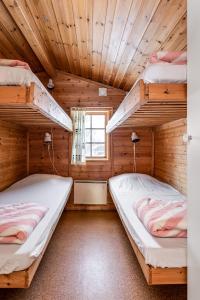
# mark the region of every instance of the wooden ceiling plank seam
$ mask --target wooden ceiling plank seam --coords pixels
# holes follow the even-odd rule
[[[69,64],[69,70],[70,72],[75,74],[80,75],[80,67],[79,52],[77,42],[76,32],[73,13],[72,3],[71,1],[63,2],[63,0],[58,1],[56,0],[51,0],[56,17],[60,33],[65,50],[66,54]]]
[[[87,28],[87,19],[86,0],[78,1],[80,0],[73,0],[72,3],[73,12],[76,29],[77,42],[79,51],[79,58],[80,62],[81,74],[82,76],[87,78],[88,76],[88,55],[87,48],[88,42],[87,44],[88,39]]]
[[[2,27],[5,34],[12,44],[13,46],[24,60],[29,63],[31,68],[35,71],[42,71],[43,69],[42,65],[33,51],[17,25],[8,11],[2,1],[0,3],[0,16],[1,14],[0,22]],[[8,57],[8,58],[12,59],[16,57]]]
[[[114,65],[114,68],[111,80],[116,87],[120,85],[121,81],[120,79],[124,76],[128,67],[131,62],[146,31],[146,30],[151,22],[153,15],[154,15],[161,0],[148,1],[148,8],[146,0],[142,0],[141,5],[137,15],[134,21],[131,32],[130,32],[127,43],[128,43],[127,47],[125,47],[123,52],[119,58],[119,60],[116,60],[116,68]]]
[[[133,29],[135,21],[139,12],[143,0],[136,0],[132,2],[131,8],[130,10],[128,20],[125,29],[120,45],[116,59],[112,72],[110,79],[110,82],[114,81],[115,76],[119,66],[120,65],[121,57],[123,54],[126,47],[129,44],[128,39]]]
[[[64,70],[68,71],[69,69],[65,66],[69,63],[66,64],[66,59],[64,62],[63,57],[63,52],[65,53],[63,45],[62,45],[57,32],[57,24],[54,19],[54,15],[52,15],[53,11],[51,6],[51,2],[50,0],[46,0],[44,1],[40,1],[32,2],[28,1],[27,4],[30,11],[38,28],[38,30],[43,38],[48,49],[48,52],[51,59],[54,63],[58,69],[63,65],[63,70]]]
[[[39,2],[35,2],[34,4],[33,0],[32,2],[24,0],[26,1],[27,8],[29,11],[31,15],[31,17],[34,21],[35,26],[36,26],[41,38],[41,39],[45,45],[46,50],[48,54],[49,58],[50,61],[55,63],[56,61],[56,59],[54,55],[51,51],[51,46],[47,37],[45,34],[45,32],[44,27],[35,4]],[[57,65],[56,66],[57,68]]]
[[[114,66],[118,51],[121,40],[122,40],[123,35],[127,22],[131,7],[134,0],[127,0],[123,2],[119,0],[118,0],[114,15],[112,31],[108,50],[106,62],[106,68],[104,69],[103,80],[104,83],[109,84],[110,78],[112,74],[113,66]],[[117,41],[120,41],[120,42],[116,44]]]
[[[61,64],[61,69],[60,67],[61,71],[63,69],[70,71],[69,70],[69,60],[67,55],[66,50],[64,46],[64,45],[61,34],[59,28],[55,12],[53,5],[52,0],[50,0],[52,10],[54,17],[57,30],[57,34],[59,38],[60,42],[61,45],[62,43],[63,53],[64,58],[63,56],[64,61]],[[64,68],[62,66],[63,64],[67,66]]]
[[[63,69],[65,71],[69,71],[69,64],[65,49],[63,44],[62,40],[58,26],[55,14],[51,0],[48,0],[48,6],[46,1],[44,2],[46,7],[48,8],[49,14],[51,17],[52,15],[52,26],[51,28],[52,30],[55,34],[56,39],[55,42],[56,43],[55,48],[55,50],[57,46],[59,50],[59,69]],[[51,21],[51,18],[50,19]]]
[[[55,71],[54,67],[51,62],[47,51],[46,46],[38,30],[30,11],[29,10],[24,0],[21,1],[17,0],[3,0],[3,2],[14,19],[23,34],[27,40],[32,49],[40,61],[47,73],[52,77],[54,77],[55,73]]]
[[[105,31],[104,35],[102,53],[100,67],[99,75],[99,79],[102,83],[103,79],[104,72],[106,65],[107,56],[109,45],[110,39],[113,27],[113,21],[116,9],[117,1],[118,0],[109,0],[107,9],[105,25]]]
[[[158,51],[161,47],[166,38],[176,25],[185,13],[186,11],[186,1],[178,0],[174,0],[173,4],[169,1],[162,0],[159,5],[157,10],[152,18],[152,21],[146,31],[133,58],[133,60],[128,67],[127,72],[122,81],[120,86],[126,90],[130,88],[133,84],[135,80],[140,74],[145,67],[149,54],[154,51]],[[140,63],[141,59],[144,59],[144,64]],[[140,67],[140,70],[136,73],[138,66]],[[144,50],[148,49],[148,53]],[[175,48],[171,50],[176,50]],[[176,11],[176,13],[173,12]]]
[[[86,4],[87,22],[88,39],[87,40],[87,48],[88,54],[87,52],[88,57],[88,61],[87,59],[88,65],[88,78],[92,78],[92,59],[93,41],[93,0],[87,0]]]
[[[5,34],[4,33],[1,24],[0,25],[0,50],[6,59],[7,58],[14,57],[16,59],[22,60],[22,57],[20,55],[13,46],[12,44]]]
[[[108,5],[108,0],[104,0],[102,1],[93,1],[93,40],[92,61],[92,80],[94,80],[98,81],[99,79],[99,75],[101,60],[102,51],[103,47],[103,42],[105,31],[105,24]]]
[[[186,40],[183,39],[184,36],[186,39],[187,33],[187,25],[186,21],[187,17],[187,13],[185,13],[176,25],[165,41],[160,49],[161,50],[170,51],[170,49],[175,49],[178,51],[182,51],[182,50],[185,46]]]

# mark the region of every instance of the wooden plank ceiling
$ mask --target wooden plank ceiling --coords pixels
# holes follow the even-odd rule
[[[34,72],[38,72],[44,69],[53,78],[57,69],[78,75],[122,89],[129,90],[146,65],[150,53],[161,49],[168,50],[181,50],[186,49],[186,0],[33,0],[1,0],[0,5],[0,57],[22,59],[29,62]]]

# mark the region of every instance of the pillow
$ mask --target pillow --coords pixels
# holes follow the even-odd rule
[[[155,52],[150,55],[150,63],[158,63],[163,62],[175,64],[186,64],[187,62],[187,53],[182,51],[157,51],[159,52]]]
[[[29,70],[31,70],[28,64],[25,62],[18,60],[4,59],[0,59],[0,66],[4,66],[17,67]]]

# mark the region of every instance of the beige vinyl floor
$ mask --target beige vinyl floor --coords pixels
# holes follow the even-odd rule
[[[116,212],[100,212],[73,211],[69,212],[64,212],[44,256],[30,288],[25,290],[19,289],[0,289],[0,300],[87,300],[182,300],[186,299],[186,286],[160,286],[148,287],[142,273],[119,218]]]

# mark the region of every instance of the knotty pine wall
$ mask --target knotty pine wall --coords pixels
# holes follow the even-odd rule
[[[187,144],[183,142],[183,134],[186,133],[186,119],[183,119],[165,124],[156,128],[155,131],[155,154],[154,159],[155,163],[154,168],[154,176],[170,184],[186,195],[186,177],[187,171],[186,169],[187,165],[186,154],[187,156],[186,150]]]
[[[111,156],[108,161],[89,161],[86,165],[76,166],[70,164],[71,152],[71,143],[72,135],[65,130],[60,128],[53,128],[54,145],[55,165],[59,174],[63,176],[70,176],[74,179],[83,179],[106,180],[113,176],[123,173],[133,171],[133,146],[130,139],[131,133],[134,129],[132,128],[120,128],[115,130],[110,137],[110,146]],[[33,128],[29,130],[29,174],[38,173],[54,173],[50,162],[47,147],[43,142],[44,135],[45,131],[49,131],[49,128]],[[141,138],[141,142],[136,145],[136,153],[137,171],[143,173],[152,174],[152,130],[147,128],[137,128],[137,132]],[[93,207],[73,205],[73,201],[73,191],[68,203],[68,209],[90,209]],[[108,206],[99,206],[98,209],[113,209],[113,204],[109,194],[108,197]]]
[[[23,178],[27,175],[27,131],[23,128],[19,126],[9,123],[0,120],[0,191],[4,189],[13,183]]]
[[[55,162],[56,167],[59,173],[64,176],[70,176],[74,179],[87,179],[106,180],[115,175],[133,171],[133,147],[130,138],[133,128],[117,128],[110,136],[110,159],[107,161],[97,161],[89,162],[84,166],[75,166],[70,164],[71,154],[71,145],[72,135],[66,131],[60,128],[54,128],[53,131],[54,140]],[[79,77],[62,72],[58,72],[56,79],[54,80],[55,88],[52,93],[53,96],[63,108],[65,111],[69,112],[71,107],[77,106],[86,107],[111,107],[115,110],[123,99],[125,95],[124,91],[110,87],[108,87],[108,93],[107,97],[98,97],[98,88],[104,85],[88,80],[84,80]],[[43,143],[44,132],[51,129],[38,128],[29,129],[29,170],[30,174],[35,173],[52,173],[53,171],[50,163],[46,146]],[[137,166],[137,171],[143,173],[151,174],[152,170],[152,130],[148,128],[140,128],[136,129],[141,138],[141,142],[137,144],[136,154]],[[73,205],[73,192],[68,203],[68,208],[75,208],[79,209],[81,207]],[[109,209],[114,206],[109,195],[108,200],[108,205],[100,208]],[[45,85],[48,79],[43,72],[39,76]],[[86,205],[84,208],[88,208]]]

